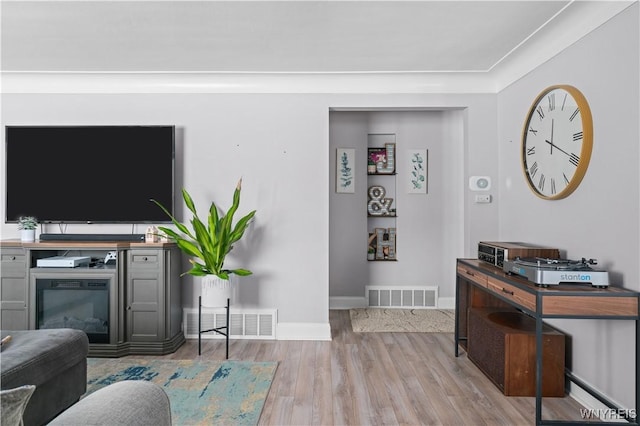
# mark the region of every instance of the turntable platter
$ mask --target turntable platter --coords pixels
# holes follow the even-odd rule
[[[536,258],[516,258],[513,262],[518,265],[554,270],[590,270],[589,262],[584,258],[580,260],[560,259],[555,259],[535,257]],[[596,263],[594,262],[590,264]]]

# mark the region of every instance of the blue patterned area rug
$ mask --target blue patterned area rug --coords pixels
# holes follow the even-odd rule
[[[162,385],[170,399],[172,415],[172,424],[177,425],[257,425],[277,367],[277,362],[213,361],[144,359],[114,359],[88,358],[87,377],[88,382],[86,395],[112,383],[124,380],[147,380]]]

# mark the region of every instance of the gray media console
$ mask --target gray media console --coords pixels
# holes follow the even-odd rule
[[[181,252],[174,243],[152,243],[119,241],[41,241],[30,243],[11,240],[0,242],[0,328],[4,330],[22,330],[48,328],[73,328],[85,330],[90,340],[89,356],[116,357],[133,354],[161,355],[173,352],[185,342],[181,324],[182,313],[180,279],[181,267]],[[89,263],[74,267],[38,267],[38,260],[56,256],[89,257]]]

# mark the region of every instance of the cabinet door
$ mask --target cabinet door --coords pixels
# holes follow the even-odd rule
[[[161,341],[165,338],[164,303],[164,263],[162,250],[128,250],[127,293],[127,336],[129,341],[138,342],[154,342]]]
[[[1,260],[0,271],[0,328],[6,330],[28,330],[28,292],[27,277],[26,254],[23,248],[1,248],[0,253]]]

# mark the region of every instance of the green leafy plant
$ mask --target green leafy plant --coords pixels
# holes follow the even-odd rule
[[[33,230],[37,229],[38,222],[36,218],[32,216],[21,216],[18,220],[18,229],[21,230]]]
[[[216,205],[212,201],[206,222],[202,221],[198,216],[194,202],[185,188],[181,191],[186,206],[193,214],[191,221],[191,230],[184,224],[179,222],[163,205],[156,200],[151,200],[165,212],[181,233],[179,233],[168,227],[157,227],[186,254],[193,257],[189,260],[192,265],[191,269],[183,274],[196,276],[215,275],[222,279],[229,279],[230,274],[241,276],[252,275],[251,271],[241,268],[229,270],[224,268],[225,258],[232,249],[234,243],[241,239],[256,211],[252,211],[233,224],[233,217],[239,207],[242,179],[240,179],[233,194],[233,203],[225,215],[220,214]]]

